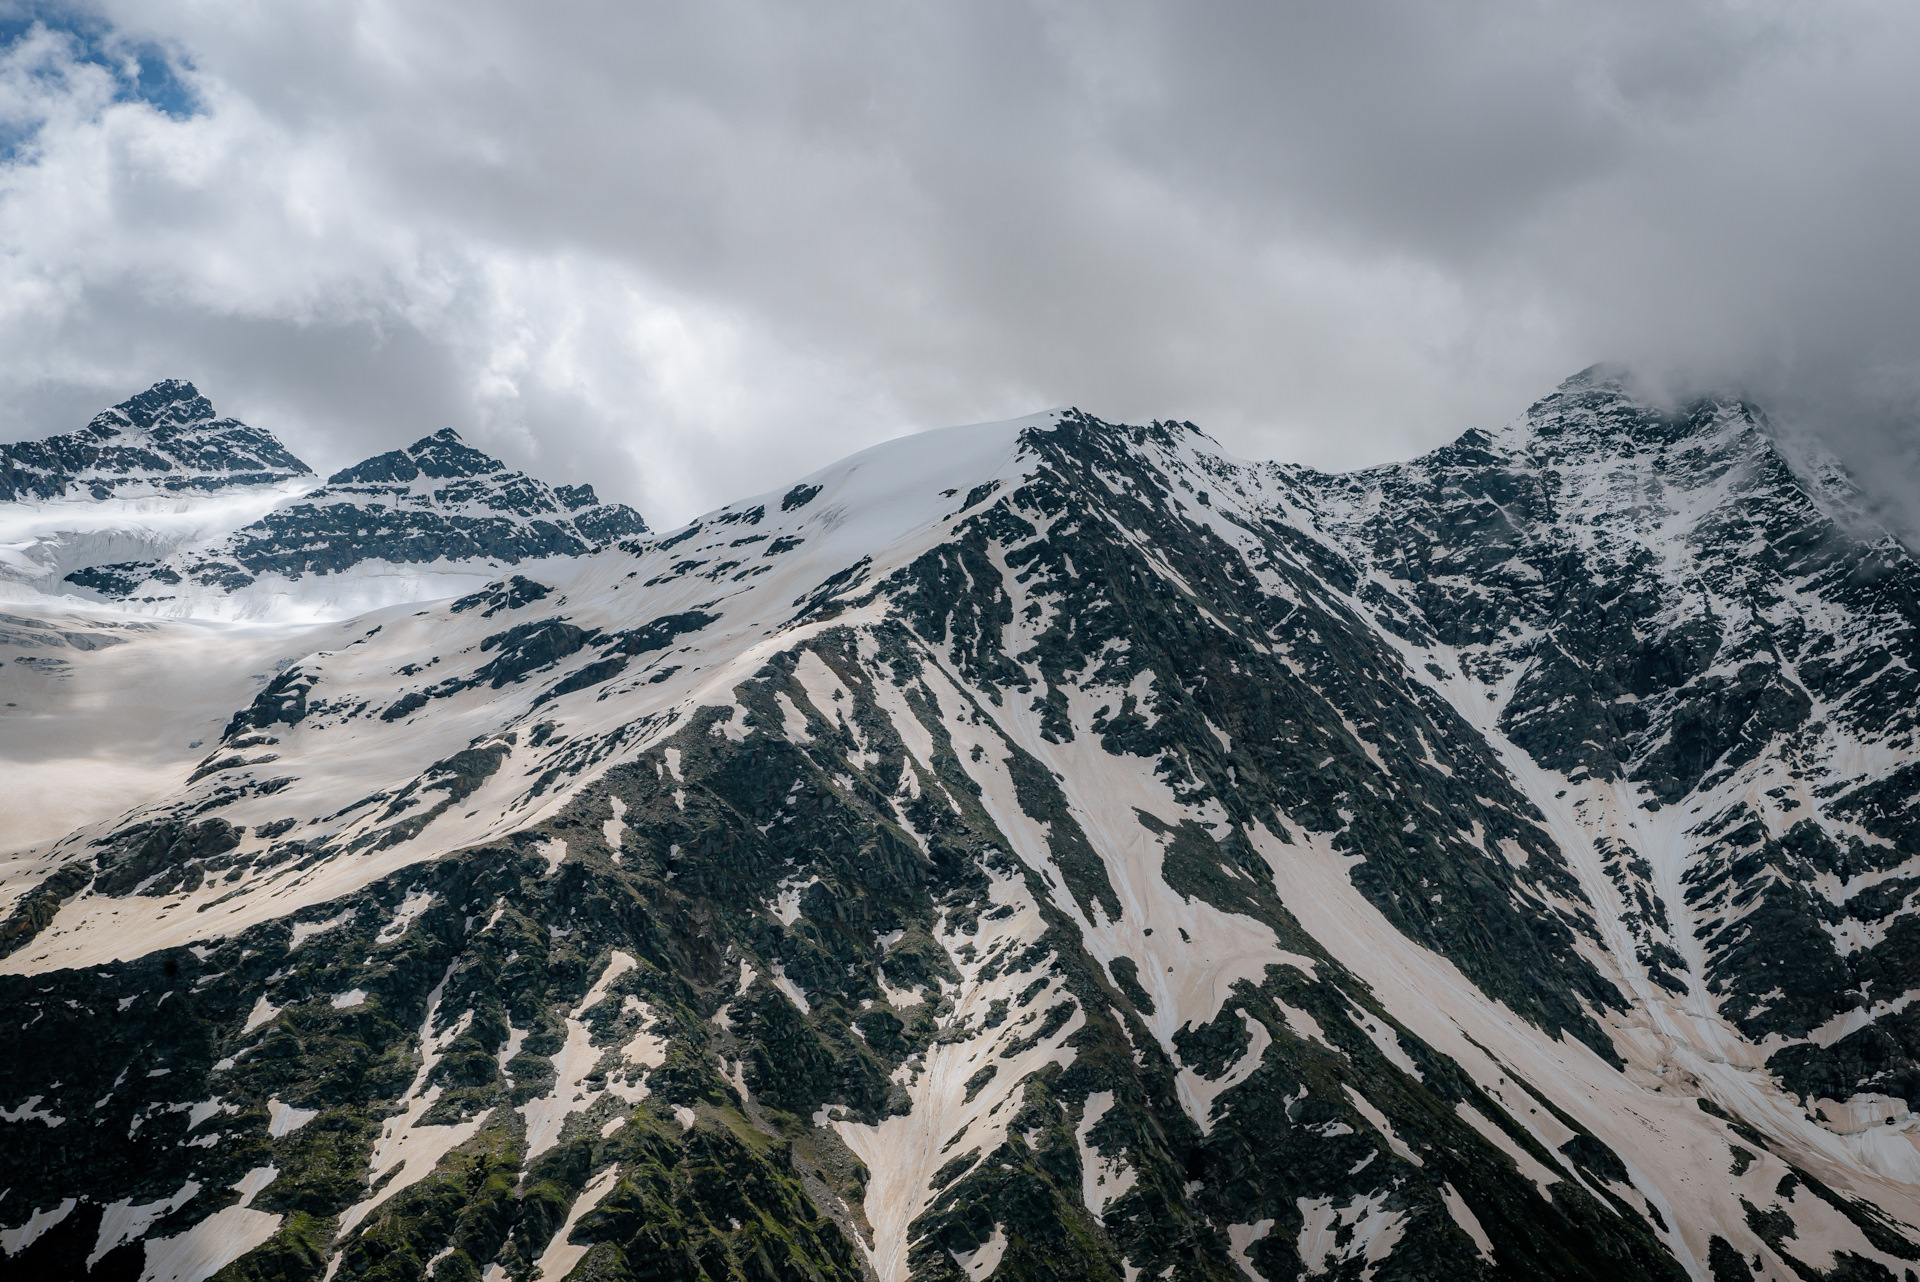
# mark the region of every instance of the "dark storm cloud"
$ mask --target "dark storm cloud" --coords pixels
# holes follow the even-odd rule
[[[1193,418],[1240,452],[1344,467],[1404,455],[1516,412],[1563,376],[1597,359],[1627,360],[1668,386],[1740,386],[1821,430],[1902,501],[1920,356],[1920,257],[1912,249],[1918,19],[1894,5],[1547,3],[779,5],[718,0],[698,5],[200,5],[167,13],[136,5],[18,12],[0,71],[0,127],[23,141],[0,174],[0,377],[14,434],[65,427],[154,376],[184,375],[328,467],[447,422],[554,480],[587,479],[669,521],[906,430],[1072,403],[1112,416]]]

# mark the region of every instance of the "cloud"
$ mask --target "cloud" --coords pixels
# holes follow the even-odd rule
[[[1344,467],[1403,456],[1516,412],[1568,373],[1598,359],[1627,360],[1665,379],[1753,388],[1861,461],[1910,457],[1920,351],[1920,258],[1911,247],[1920,16],[1893,4],[1531,3],[1163,4],[1053,0],[944,5],[363,3],[135,5],[112,2],[0,16],[0,274],[0,434],[62,430],[155,377],[184,375],[324,468],[448,423],[555,481],[586,479],[669,523],[903,431],[1072,403],[1109,416],[1193,418],[1240,452]],[[1913,485],[1878,467],[1892,503]]]

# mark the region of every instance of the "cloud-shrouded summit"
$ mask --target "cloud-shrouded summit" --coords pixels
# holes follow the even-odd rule
[[[1240,454],[1345,468],[1402,457],[1500,419],[1567,369],[1619,359],[1675,385],[1757,391],[1828,437],[1897,503],[1907,495],[1919,336],[1920,260],[1911,252],[1919,17],[1896,5],[1512,4],[1184,7],[1066,3],[788,9],[747,0],[708,5],[139,6],[106,0],[0,7],[0,434],[25,439],[177,370],[247,421],[283,423],[289,449],[326,471],[390,445],[404,424],[446,426],[535,475],[580,475],[667,523],[902,431],[1073,403],[1115,415],[1204,421]]]

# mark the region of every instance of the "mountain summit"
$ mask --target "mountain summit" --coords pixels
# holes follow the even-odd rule
[[[210,402],[190,383],[169,379],[99,414],[81,432],[0,446],[0,502],[89,498],[95,501],[144,495],[215,491],[226,487],[266,485],[312,475],[308,467],[288,452],[274,436],[230,418],[217,418]]]
[[[290,630],[222,632],[220,670],[117,728],[151,748],[117,796],[14,855],[0,884],[0,1010],[21,1027],[0,1067],[0,1244],[11,1268],[71,1277],[1011,1279],[1906,1279],[1920,1266],[1920,817],[1919,564],[1896,539],[1860,524],[1844,473],[1782,448],[1757,407],[1726,397],[1663,410],[1608,371],[1588,371],[1508,423],[1404,464],[1342,475],[1231,458],[1191,423],[1111,424],[1074,410],[900,439],[671,531],[519,568],[463,595]],[[21,616],[0,689],[56,727],[179,654],[170,627],[101,614]],[[479,480],[458,440],[435,436],[327,483],[382,513]]]

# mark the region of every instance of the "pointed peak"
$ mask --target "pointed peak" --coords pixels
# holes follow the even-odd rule
[[[507,470],[505,463],[466,444],[455,429],[448,426],[407,446],[406,452],[417,464],[421,473],[436,480],[489,475]]]
[[[1760,410],[1736,390],[1667,375],[1648,374],[1623,364],[1606,362],[1594,364],[1565,379],[1552,393],[1536,404],[1535,409],[1584,394],[1627,405],[1675,421],[1701,418],[1736,409],[1758,417]]]
[[[100,413],[89,426],[97,435],[114,435],[127,426],[140,431],[212,421],[215,417],[214,408],[190,381],[166,379]]]
[[[404,448],[373,456],[330,476],[327,484],[408,483],[421,476],[439,480],[486,476],[507,470],[504,463],[466,444],[455,429],[447,427],[420,438]]]
[[[1578,390],[1614,390],[1623,393],[1629,392],[1633,379],[1633,373],[1627,365],[1610,362],[1600,362],[1589,366],[1565,379],[1556,390],[1562,392]]]
[[[1647,378],[1622,365],[1600,364],[1579,372],[1503,427],[1487,434],[1489,446],[1497,452],[1521,452],[1535,462],[1558,466],[1583,459],[1613,459],[1710,443],[1708,448],[1747,454],[1767,449],[1768,432],[1761,409],[1734,392],[1699,388]],[[1479,445],[1463,436],[1457,445]]]
[[[211,405],[191,381],[176,379],[165,379],[156,382],[147,389],[113,407],[131,415],[147,414],[176,405],[204,405],[211,417]]]
[[[270,432],[229,417],[217,417],[213,406],[190,381],[166,379],[94,416],[86,429],[0,447],[0,465],[16,468],[12,483],[0,483],[0,501],[30,496],[44,498],[83,493],[97,500],[159,488],[172,492],[272,483],[310,475],[312,471]]]

